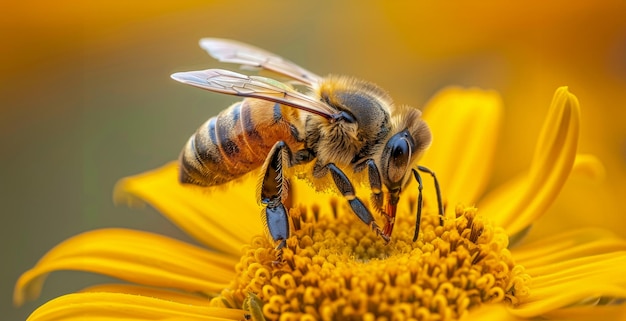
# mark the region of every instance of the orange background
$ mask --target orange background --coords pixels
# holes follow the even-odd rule
[[[556,1],[539,5],[540,1],[514,3],[458,1],[455,5],[419,2],[398,6],[387,3],[340,2],[324,1],[311,2],[103,1],[28,1],[4,6],[0,27],[0,120],[2,223],[0,247],[4,262],[1,266],[0,310],[7,319],[21,320],[45,300],[106,279],[78,273],[54,273],[46,285],[41,299],[15,310],[9,303],[14,280],[55,244],[81,231],[108,226],[124,226],[186,237],[154,212],[113,207],[111,189],[119,178],[150,169],[176,158],[186,139],[202,122],[232,102],[233,98],[207,93],[172,81],[168,75],[176,71],[223,66],[210,59],[196,44],[201,37],[225,37],[251,43],[284,56],[319,74],[337,73],[357,76],[374,82],[387,89],[397,102],[422,107],[437,90],[449,85],[477,86],[499,90],[506,106],[492,187],[526,168],[554,90],[564,84],[580,98],[583,119],[579,150],[601,156],[608,172],[602,183],[583,177],[573,178],[541,224],[550,228],[532,230],[531,238],[575,226],[605,226],[626,237],[625,206],[622,199],[626,192],[626,8],[623,1],[580,2]]]

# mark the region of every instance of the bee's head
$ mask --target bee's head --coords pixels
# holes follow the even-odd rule
[[[384,146],[381,156],[381,171],[382,181],[390,193],[397,194],[403,187],[408,173],[410,173],[413,155],[415,148],[415,141],[408,131],[407,128],[391,136]]]
[[[387,189],[388,194],[387,196],[385,213],[391,218],[395,217],[396,208],[399,200],[400,193],[409,180],[413,169],[421,155],[430,145],[432,138],[431,133],[426,123],[420,118],[421,114],[419,110],[407,107],[402,107],[394,111],[392,122],[392,131],[382,150],[380,158],[380,171],[382,182]],[[390,234],[393,227],[393,221],[390,226],[385,228]]]

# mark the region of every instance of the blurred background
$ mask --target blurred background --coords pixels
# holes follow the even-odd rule
[[[573,176],[548,214],[541,219],[545,226],[597,226],[609,228],[626,237],[624,196],[626,192],[626,5],[624,1],[576,2],[566,1],[509,3],[460,1],[452,3],[413,2],[405,4],[319,1],[312,2],[184,1],[57,1],[25,1],[4,6],[0,29],[0,190],[2,223],[0,227],[0,310],[7,320],[24,320],[30,312],[49,299],[107,279],[78,272],[56,272],[50,276],[39,299],[16,309],[11,303],[14,281],[52,247],[72,235],[100,227],[127,227],[157,232],[185,239],[185,235],[154,211],[114,207],[111,190],[119,178],[151,169],[175,159],[189,135],[204,121],[237,99],[180,85],[169,78],[171,72],[224,66],[215,62],[198,47],[198,39],[209,36],[237,39],[282,55],[319,74],[334,73],[352,75],[375,82],[389,91],[397,103],[423,107],[435,92],[449,85],[474,86],[500,91],[506,108],[490,187],[494,187],[525,169],[529,164],[540,128],[556,87],[566,85],[579,99],[583,110],[579,151],[597,155],[604,162],[607,174],[603,181]],[[539,237],[554,231],[537,226],[529,237]]]

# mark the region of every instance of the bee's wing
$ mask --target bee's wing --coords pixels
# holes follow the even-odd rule
[[[222,62],[233,63],[252,66],[269,70],[294,79],[306,84],[313,85],[319,81],[321,77],[301,67],[294,63],[279,56],[256,47],[236,41],[216,38],[205,38],[200,40],[200,46],[205,50],[213,57]]]
[[[294,90],[287,85],[273,79],[257,76],[250,76],[226,70],[218,69],[210,69],[201,71],[178,72],[171,75],[172,78],[180,82],[211,91],[216,92],[239,96],[256,98],[291,106],[330,119],[337,115],[338,111],[324,103],[314,98]]]

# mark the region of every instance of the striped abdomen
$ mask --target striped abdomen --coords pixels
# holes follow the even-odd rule
[[[204,123],[189,139],[180,156],[180,169],[179,178],[182,183],[188,183],[203,186],[210,186],[222,184],[241,176],[259,167],[263,164],[272,146],[279,140],[285,141],[294,151],[300,149],[302,144],[298,143],[297,134],[300,122],[297,109],[257,99],[246,99],[232,105]]]

